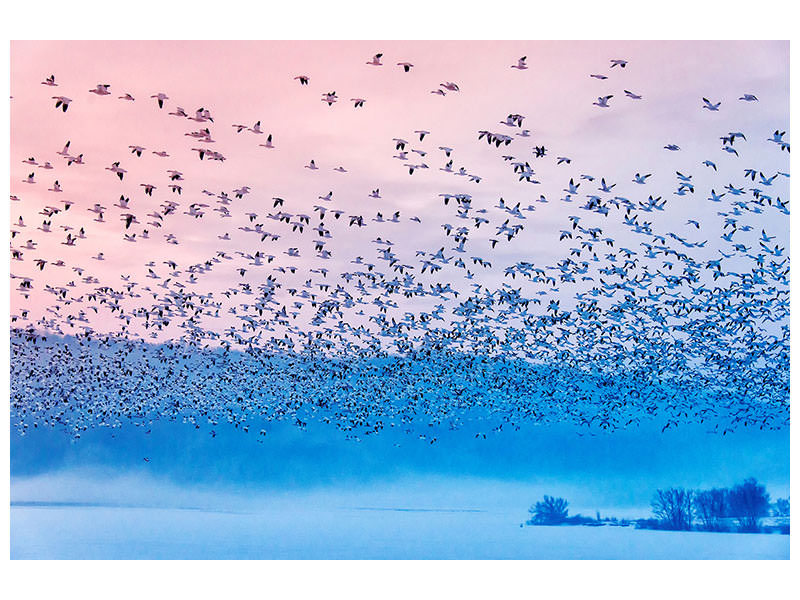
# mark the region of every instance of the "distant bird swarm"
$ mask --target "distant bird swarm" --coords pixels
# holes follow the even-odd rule
[[[675,181],[670,191],[654,189],[659,176],[643,168],[629,176],[637,195],[626,194],[604,177],[574,171],[555,183],[543,183],[534,166],[575,169],[570,148],[550,149],[523,125],[526,116],[502,110],[498,127],[476,131],[473,140],[495,156],[528,200],[512,200],[456,188],[462,183],[480,189],[484,176],[456,163],[459,152],[426,128],[399,133],[384,144],[410,185],[438,185],[429,211],[412,214],[390,199],[389,184],[365,188],[361,211],[347,208],[327,185],[316,199],[277,197],[253,184],[213,192],[214,171],[202,182],[185,180],[186,167],[169,162],[164,181],[136,181],[136,160],[170,160],[174,150],[119,142],[121,156],[105,159],[80,152],[67,140],[55,164],[25,154],[12,197],[11,415],[18,432],[56,426],[76,437],[89,428],[148,424],[160,418],[202,425],[224,423],[264,436],[263,422],[286,419],[303,428],[313,419],[335,424],[355,439],[391,426],[418,433],[411,423],[458,428],[468,419],[492,423],[493,432],[531,422],[570,421],[585,427],[613,430],[658,417],[665,428],[703,421],[722,434],[744,425],[778,430],[789,422],[789,255],[784,245],[789,221],[788,173],[769,171],[742,131],[723,132],[720,157],[696,165],[719,184],[701,191],[694,173],[659,174]],[[252,149],[273,156],[283,142],[258,120],[218,124],[206,106],[188,112],[158,91],[146,100],[157,114],[193,122],[180,140],[206,168],[241,157],[212,147],[215,127],[263,141]],[[207,235],[208,255],[183,265],[166,251],[190,225],[214,219],[234,224],[223,235]],[[552,201],[575,206],[558,231],[537,231],[557,258],[540,258],[526,250],[525,235],[532,235],[534,212]],[[97,271],[70,259],[75,247],[91,248],[93,261],[114,261],[110,235],[141,257],[143,280],[121,272]],[[343,108],[336,91],[312,90],[315,77],[285,74],[296,93],[322,94],[318,110],[370,110],[369,101],[355,94]],[[138,195],[117,192],[110,198],[69,196],[71,177],[95,179],[100,189],[137,183]],[[365,78],[380,68],[410,79],[423,70],[401,57],[385,65],[379,52],[364,64]],[[624,90],[624,95],[603,94],[592,103],[603,118],[625,103],[644,105],[647,95]],[[15,214],[16,207],[31,206],[24,192],[41,186],[60,199],[37,206],[42,225]],[[791,150],[784,130],[747,132],[779,157]],[[45,93],[42,101],[68,120],[83,100],[75,89],[74,99]],[[142,101],[128,91],[114,98],[112,84],[103,83],[86,92],[129,107]],[[345,178],[351,169],[310,160],[303,171],[310,179],[327,170]],[[364,227],[377,232],[371,248],[352,249],[345,239]],[[726,101],[701,97],[696,110],[701,117],[722,114]],[[498,67],[523,78],[533,71],[529,55]],[[608,73],[589,75],[600,82],[630,70],[628,60],[612,59]],[[470,92],[447,80],[430,92],[439,97]],[[45,256],[39,247],[55,235],[65,235],[58,254]],[[387,236],[400,222],[420,233],[391,242]],[[680,152],[682,147],[664,139],[654,143],[660,153]],[[52,270],[74,273],[66,285],[52,284]],[[736,100],[758,111],[758,97],[747,92]],[[715,206],[717,220],[697,216],[699,205]],[[64,85],[51,74],[40,83],[51,88]],[[252,251],[228,250],[238,241]],[[436,240],[427,248],[414,240]]]

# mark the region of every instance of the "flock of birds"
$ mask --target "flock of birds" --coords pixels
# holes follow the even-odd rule
[[[534,422],[569,420],[591,429],[615,429],[658,417],[666,428],[699,421],[724,434],[742,425],[773,429],[786,426],[789,418],[789,259],[785,244],[790,203],[774,191],[788,184],[789,173],[767,170],[778,158],[757,152],[744,161],[738,152],[750,142],[743,132],[720,132],[726,164],[712,156],[696,166],[703,174],[675,171],[674,190],[652,189],[649,171],[631,174],[635,195],[604,176],[575,171],[566,153],[531,143],[525,115],[499,110],[501,130],[479,129],[475,142],[488,143],[528,201],[511,201],[480,193],[482,176],[454,163],[459,153],[425,128],[402,133],[384,144],[415,182],[426,169],[444,183],[430,212],[412,214],[382,197],[380,186],[366,193],[363,205],[377,212],[347,210],[333,188],[314,199],[274,197],[254,184],[212,192],[214,173],[204,182],[188,181],[168,150],[121,142],[119,161],[90,157],[63,140],[53,140],[60,159],[15,158],[23,169],[12,203],[11,407],[14,424],[21,433],[40,427],[61,427],[76,437],[92,427],[119,427],[127,421],[147,428],[158,418],[181,420],[212,432],[221,422],[266,437],[270,420],[290,420],[302,428],[314,419],[334,423],[354,439],[396,426],[433,444],[438,427],[479,423],[477,437]],[[258,136],[264,149],[280,148],[260,122],[217,124],[207,106],[188,112],[159,91],[144,99],[167,117],[189,121],[185,137],[199,161],[236,161],[214,148],[214,128],[233,127],[237,134]],[[96,177],[105,191],[136,178],[136,162],[149,152],[165,162],[166,183],[138,180],[139,196],[103,191],[103,198],[69,196],[70,177]],[[99,242],[110,233],[142,252],[144,280],[112,269],[94,269],[70,256],[84,244],[97,252],[90,260],[112,262]],[[176,224],[209,222],[231,223],[226,232],[207,236],[208,256],[181,265],[162,244],[180,245]],[[561,230],[540,233],[557,259],[540,260],[519,240],[536,227],[534,213],[552,202],[566,207]],[[391,242],[397,224],[439,232],[433,247],[414,248],[413,237]],[[370,247],[338,250],[336,242],[366,228],[375,235]],[[779,158],[791,150],[784,131],[746,133],[772,143]],[[566,174],[557,184],[542,183],[536,169],[549,160]],[[36,223],[13,212],[50,193],[54,199],[37,205]],[[62,251],[48,257],[38,247],[60,234]],[[45,94],[68,119],[72,98]],[[723,102],[700,99],[697,111],[719,112]],[[447,80],[432,94],[468,93]],[[712,172],[720,183],[707,191],[696,182]],[[100,84],[86,93],[109,97],[112,85]],[[337,102],[337,92],[322,92],[323,110]],[[714,206],[713,218],[698,218],[700,204]],[[70,272],[66,285],[53,284],[55,273]],[[598,109],[610,109],[611,94],[594,102]],[[505,68],[527,71],[527,56]],[[63,85],[51,74],[40,83],[51,88]],[[626,98],[645,103],[644,95],[624,90]],[[609,67],[625,69],[629,61],[613,58]],[[757,96],[745,92],[738,101],[757,104]],[[130,92],[122,93],[120,102],[141,102]],[[297,75],[298,86],[310,86],[311,76]],[[407,74],[415,65],[403,60],[396,65]],[[238,240],[252,251],[228,250]],[[380,52],[365,64],[383,66]],[[312,172],[320,169],[313,159],[305,167]],[[203,291],[204,278],[218,282]],[[28,264],[36,275],[19,273]],[[352,98],[357,109],[367,100]]]

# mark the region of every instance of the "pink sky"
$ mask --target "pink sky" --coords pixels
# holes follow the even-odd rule
[[[417,279],[423,283],[448,282],[466,292],[474,282],[495,289],[504,283],[503,268],[521,259],[548,266],[566,255],[557,235],[593,188],[587,181],[573,204],[559,202],[568,181],[586,173],[618,184],[615,193],[637,199],[673,193],[676,170],[693,174],[698,197],[684,199],[680,215],[652,216],[686,235],[686,216],[708,222],[708,236],[721,226],[705,196],[741,175],[744,167],[788,172],[789,156],[764,139],[776,129],[788,130],[788,42],[354,42],[13,42],[11,49],[11,113],[10,192],[21,200],[11,203],[12,248],[23,248],[29,239],[38,245],[10,263],[12,276],[33,278],[33,290],[25,300],[11,281],[11,315],[52,316],[56,298],[44,288],[67,286],[71,298],[103,285],[124,292],[124,274],[144,297],[122,299],[124,307],[159,303],[167,289],[156,287],[171,275],[163,261],[174,260],[182,273],[170,282],[186,281],[186,268],[226,252],[229,257],[189,286],[198,294],[212,293],[227,308],[252,299],[225,299],[220,293],[245,281],[256,287],[272,274],[284,285],[277,298],[292,308],[287,288],[301,288],[304,282],[344,284],[338,274],[362,268],[351,263],[358,255],[390,274],[377,256],[376,237],[392,240],[400,262],[415,265]],[[417,251],[454,253],[441,224],[464,225],[438,195],[469,192],[475,208],[485,208],[492,224],[471,233],[465,258],[478,255],[494,263],[491,271],[473,267],[473,281],[450,266],[436,275],[421,274]],[[534,203],[541,193],[551,201],[526,214],[524,233],[491,251],[488,240],[505,217],[495,206],[502,195],[508,205]],[[532,137],[516,139],[508,149],[496,149],[477,139],[479,129],[514,135],[520,130],[498,123],[510,113],[522,114]],[[325,242],[333,258],[321,261],[314,251],[315,204],[344,210],[343,219],[324,218],[333,237]],[[285,198],[284,211],[313,217],[302,235],[268,218],[274,196]],[[192,148],[203,145],[184,134],[208,126],[225,162],[200,161]],[[251,192],[230,206],[232,218],[219,218],[217,199],[201,192],[227,193],[246,184]],[[744,130],[749,140],[738,159],[719,151],[719,135]],[[541,185],[518,182],[503,154],[531,161]],[[180,204],[160,229],[146,224],[147,216],[169,199]],[[453,167],[481,177],[480,184],[439,170],[448,161],[438,146],[453,147]],[[191,116],[198,107],[210,109],[214,123],[199,123],[167,114],[180,106]],[[51,234],[40,230],[45,206],[61,207],[63,199],[75,202],[69,211],[52,215]],[[396,159],[393,138],[402,138],[428,155]],[[94,328],[116,330],[120,323],[103,310],[89,317]],[[282,237],[275,243],[237,229],[257,223]],[[253,254],[257,250],[277,257],[271,265],[253,266],[236,252]],[[61,225],[86,229],[86,238],[67,248]],[[428,310],[441,299],[424,298],[400,306],[395,312]],[[82,153],[86,164],[69,166],[57,153],[69,139],[72,155]],[[183,172],[182,195],[169,192],[168,168]],[[201,220],[183,214],[194,201],[209,204]],[[97,202],[106,207],[105,223],[96,223],[88,209]],[[456,82],[461,90],[442,96],[430,93],[445,82]],[[265,135],[236,131],[232,124],[251,126],[259,119]],[[630,182],[635,172],[654,173],[644,188]],[[58,94],[74,100],[66,113],[53,107]],[[701,109],[703,96],[722,103],[719,113]],[[61,320],[88,306],[74,303],[60,308]],[[400,223],[374,223],[378,210],[387,218],[400,210]],[[548,159],[533,161],[531,147],[546,144]],[[106,168],[117,160],[127,172],[122,182]],[[126,231],[120,215],[132,211],[140,222]],[[367,228],[347,227],[348,215],[363,215]],[[778,242],[788,243],[788,227],[775,220]],[[21,162],[29,157],[55,165],[50,171]],[[598,97],[613,94],[609,110],[592,106]],[[424,162],[431,168],[410,174],[402,164]],[[82,268],[100,283],[83,283],[72,267]],[[150,96],[160,91],[170,96],[161,111]],[[331,107],[320,100],[323,93],[335,91],[339,100]],[[113,207],[121,194],[130,197],[130,211]],[[225,318],[205,325],[218,331],[236,321]],[[108,97],[88,92],[98,84],[110,84]],[[383,52],[383,67],[366,64],[376,52]],[[608,66],[615,57],[630,61],[625,70]],[[718,163],[717,174],[699,164],[707,157]],[[744,92],[758,95],[758,104],[737,100]],[[298,266],[296,274],[274,272],[275,266]],[[140,159],[130,153],[129,144],[147,148]],[[142,182],[158,186],[152,197],[144,195]],[[528,70],[510,68],[525,54]],[[408,74],[395,64],[405,60],[415,64]],[[625,98],[624,89],[643,95],[642,101]],[[365,107],[356,109],[349,98],[366,98]],[[272,133],[275,149],[258,147]],[[294,76],[309,75],[311,84],[302,87]],[[160,280],[146,278],[150,260]],[[555,156],[571,157],[570,165],[556,165]],[[431,132],[421,143],[413,132],[421,129]],[[300,259],[284,254],[289,247],[299,248]],[[57,88],[40,84],[53,73]],[[298,321],[313,315],[306,302]],[[679,144],[681,152],[664,151],[667,143]],[[575,290],[566,287],[556,294],[569,298]],[[135,232],[138,240],[129,244],[122,236]],[[153,156],[153,150],[167,150],[169,158]],[[126,92],[136,97],[134,102],[117,99]],[[327,278],[308,270],[329,268]],[[164,235],[173,234],[179,243],[167,244]],[[157,300],[140,290],[149,284]],[[58,179],[63,192],[48,191]],[[48,260],[42,272],[33,261]],[[788,199],[788,180],[779,183]],[[312,158],[320,169],[304,168]],[[332,202],[318,199],[332,190]],[[33,171],[35,184],[22,182]],[[379,187],[380,200],[368,195]],[[217,239],[228,231],[231,242]],[[14,227],[21,215],[26,227]],[[103,251],[104,262],[91,258]],[[174,326],[165,335],[180,335]],[[151,239],[139,239],[146,228]]]

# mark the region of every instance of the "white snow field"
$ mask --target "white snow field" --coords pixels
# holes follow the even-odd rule
[[[12,507],[11,552],[12,559],[472,559],[789,559],[789,536],[773,534],[733,534],[636,530],[631,527],[519,527],[519,515],[509,510],[487,510],[483,512],[458,512],[329,508],[299,504],[280,510],[244,513],[181,509],[90,507]]]
[[[224,491],[206,486],[178,484],[144,475],[109,475],[104,479],[84,471],[66,475],[48,474],[12,481],[11,532],[11,559],[789,559],[789,535],[654,531],[612,526],[523,526],[529,504],[554,486],[551,482],[531,483],[467,477],[411,475],[389,482],[331,484],[310,489],[266,489],[261,486],[226,486]],[[649,506],[605,507],[603,514],[623,517],[649,516]],[[581,485],[557,486],[565,496],[589,503],[600,490],[588,483],[589,497],[581,496]],[[573,513],[591,514],[587,506],[573,504]]]

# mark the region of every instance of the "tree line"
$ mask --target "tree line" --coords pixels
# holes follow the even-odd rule
[[[611,522],[615,524],[635,524],[637,528],[681,531],[748,532],[765,531],[761,520],[766,517],[786,517],[786,523],[768,529],[777,529],[782,533],[789,533],[788,519],[790,508],[789,499],[779,499],[772,503],[764,485],[758,483],[755,478],[749,478],[730,488],[716,488],[705,490],[693,490],[682,488],[657,489],[651,503],[654,518],[640,519],[631,521],[625,520],[592,518],[579,515],[569,516],[567,499],[545,495],[542,501],[537,502],[528,509],[532,517],[524,524],[531,525],[598,525]]]
[[[764,517],[789,517],[789,499],[778,499],[774,504],[770,504],[770,497],[764,485],[758,483],[755,478],[749,478],[730,488],[715,488],[704,490],[687,490],[683,488],[658,489],[651,503],[659,529],[678,530],[758,532],[762,530],[761,522]]]

